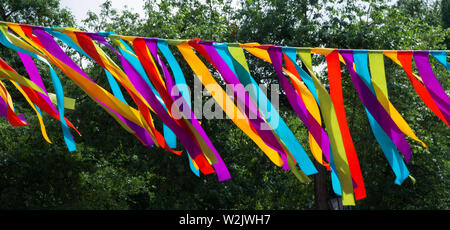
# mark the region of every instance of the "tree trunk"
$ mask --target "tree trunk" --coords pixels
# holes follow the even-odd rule
[[[317,167],[318,173],[314,175],[314,189],[315,205],[317,210],[328,210],[329,208],[328,202],[329,198],[329,195],[327,183],[327,171],[325,167],[316,162],[314,162],[316,169]]]

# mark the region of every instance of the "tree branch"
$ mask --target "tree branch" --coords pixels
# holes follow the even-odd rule
[[[8,19],[9,17],[10,16],[14,13],[18,11],[19,10],[13,10],[8,13],[5,14],[4,9],[3,11],[3,15],[4,19],[2,20],[7,21],[7,17]]]

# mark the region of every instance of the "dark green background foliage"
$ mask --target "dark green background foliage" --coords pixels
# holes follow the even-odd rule
[[[274,166],[255,144],[229,120],[202,120],[202,125],[229,168],[233,179],[219,183],[214,175],[197,177],[190,172],[186,155],[177,156],[158,148],[145,148],[136,138],[125,131],[104,111],[82,92],[69,78],[59,71],[66,96],[77,99],[76,110],[66,110],[66,115],[76,126],[83,136],[76,136],[77,151],[71,153],[67,151],[59,123],[47,115],[43,115],[52,144],[48,144],[42,137],[37,118],[18,91],[5,81],[14,99],[17,111],[24,113],[30,125],[18,128],[11,127],[5,119],[0,119],[0,209],[314,209],[314,183],[302,184],[292,174]],[[69,9],[62,9],[58,0],[0,0],[0,20],[48,26],[69,26],[91,31],[113,31],[120,34],[167,38],[189,38],[233,42],[256,42],[281,45],[381,49],[448,49],[449,35],[450,1],[399,0],[395,2],[380,0],[349,1],[313,0],[278,1],[274,0],[240,0],[237,7],[226,0],[176,0],[146,1],[144,15],[139,15],[128,9],[113,9],[110,2],[105,2],[99,14],[90,13],[79,25],[75,22]],[[450,129],[427,109],[413,89],[402,69],[390,60],[385,58],[388,87],[391,100],[418,136],[429,146],[428,151],[410,139],[413,155],[409,169],[417,181],[414,185],[408,178],[401,186],[394,185],[394,175],[372,133],[363,107],[353,87],[347,72],[343,70],[343,86],[347,117],[367,187],[367,198],[357,202],[356,209],[449,209],[449,143]],[[307,130],[291,109],[285,97],[280,95],[280,113],[308,152]],[[251,72],[259,83],[279,83],[271,66],[247,54]],[[70,49],[70,54],[97,83],[109,90],[104,73],[100,67]],[[0,47],[0,56],[21,74],[26,73],[16,53],[4,47]],[[444,89],[449,89],[449,73],[433,59],[433,69]],[[189,84],[193,85],[193,74],[179,53],[172,48],[181,65]],[[37,63],[49,91],[53,92],[47,68],[41,63]],[[325,86],[327,82],[326,68],[320,72]],[[324,58],[313,59],[315,65],[323,64]],[[218,79],[217,72],[208,66]]]

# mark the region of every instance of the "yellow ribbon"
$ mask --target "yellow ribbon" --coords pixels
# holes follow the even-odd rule
[[[321,106],[322,114],[330,140],[331,147],[336,168],[341,185],[343,205],[355,205],[352,179],[346,154],[335,110],[329,94],[315,74],[312,67],[311,50],[299,50],[298,53],[303,63],[307,68],[312,78],[318,94],[319,102]]]
[[[399,128],[404,134],[421,143],[423,147],[427,148],[426,144],[417,137],[408,124],[399,113],[392,104],[388,98],[387,86],[386,81],[384,67],[383,53],[377,53],[369,52],[369,62],[370,70],[372,78],[371,79],[377,98]]]

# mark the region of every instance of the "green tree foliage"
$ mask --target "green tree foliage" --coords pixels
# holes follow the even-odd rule
[[[83,135],[75,138],[78,150],[69,154],[64,143],[59,122],[44,114],[48,133],[54,144],[46,143],[40,133],[37,118],[18,92],[5,81],[14,99],[16,109],[26,116],[29,126],[18,128],[11,127],[4,118],[0,121],[0,208],[5,209],[314,209],[314,183],[301,184],[292,174],[274,166],[252,141],[229,120],[202,120],[202,125],[229,168],[233,179],[219,183],[214,175],[197,177],[190,172],[186,155],[177,156],[155,147],[146,149],[136,138],[125,131],[104,111],[71,82],[62,72],[58,71],[64,86],[65,95],[77,99],[76,109],[65,114]],[[449,1],[400,0],[395,3],[382,0],[303,0],[291,1],[269,0],[243,0],[239,1],[219,0],[171,0],[145,1],[145,15],[140,15],[127,8],[120,10],[114,9],[109,1],[103,3],[99,14],[90,12],[80,25],[76,25],[69,10],[60,8],[58,0],[34,1],[17,1],[1,0],[0,16],[3,21],[43,25],[71,26],[91,31],[112,31],[119,34],[166,38],[189,39],[198,37],[204,40],[235,42],[257,42],[276,45],[384,49],[448,49],[449,29],[448,17]],[[400,186],[394,185],[394,175],[372,133],[364,109],[343,66],[343,84],[346,113],[366,184],[368,198],[357,202],[357,209],[449,209],[449,128],[428,110],[413,89],[401,67],[386,58],[385,62],[390,99],[420,139],[428,145],[429,150],[410,140],[414,157],[408,167],[417,182],[407,180]],[[307,130],[292,110],[285,97],[280,95],[280,114],[308,152]],[[250,69],[257,82],[269,85],[278,81],[271,66],[247,53]],[[109,90],[104,72],[99,66],[69,48],[69,53],[96,83]],[[20,73],[27,75],[15,52],[3,47],[0,51],[1,57]],[[445,89],[449,88],[448,72],[432,59],[433,70]],[[194,75],[175,48],[171,47],[185,74],[192,90]],[[52,91],[47,66],[37,63],[48,89]],[[325,68],[316,68],[324,85],[328,81]],[[314,66],[324,66],[324,58],[314,58]],[[208,64],[211,71],[221,84],[219,74]]]
[[[74,21],[70,10],[64,8],[60,8],[60,2],[57,0],[2,0],[0,3],[0,20],[5,21],[21,23],[26,23],[47,26],[57,25],[62,26],[74,26]]]

